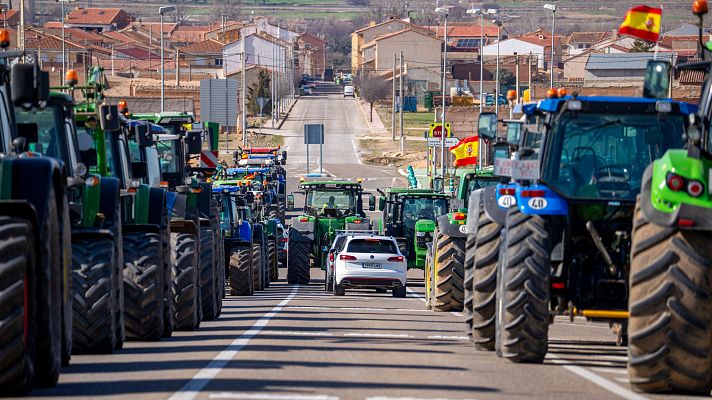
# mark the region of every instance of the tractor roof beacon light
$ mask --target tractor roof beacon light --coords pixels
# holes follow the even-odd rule
[[[557,90],[557,94],[558,98],[562,98],[566,96],[567,94],[567,92],[565,88],[560,88],[558,89]]]
[[[700,16],[700,17],[708,13],[708,5],[707,0],[695,0],[693,3],[692,7],[692,11],[694,15]]]
[[[11,41],[9,31],[6,29],[0,29],[0,48],[5,49],[9,46]]]
[[[510,101],[514,101],[517,99],[516,90],[508,90],[507,93],[507,100]]]
[[[72,87],[76,85],[78,82],[78,76],[77,71],[73,69],[68,69],[65,75],[65,78],[66,84]]]
[[[555,89],[551,88],[547,90],[546,94],[546,98],[549,99],[556,99],[558,96],[558,91]]]
[[[128,112],[128,105],[126,101],[124,100],[120,100],[118,103],[118,111],[123,114],[127,114]]]

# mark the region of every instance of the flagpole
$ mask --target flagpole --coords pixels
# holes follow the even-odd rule
[[[658,38],[655,43],[654,54],[654,60],[657,60],[659,49],[659,44],[663,32],[662,28],[663,14],[663,4],[661,4],[660,7],[661,12],[660,19],[660,35],[658,35]]]

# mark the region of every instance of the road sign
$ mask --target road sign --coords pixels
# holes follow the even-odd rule
[[[442,123],[440,122],[430,123],[429,136],[429,137],[433,138],[434,137],[442,137]],[[451,131],[451,127],[450,123],[446,123],[445,125],[446,131],[446,137],[451,137],[452,133]]]
[[[200,90],[201,120],[215,122],[225,127],[233,127],[237,125],[238,109],[238,84],[237,80],[231,79],[204,79],[200,81]]]
[[[442,147],[442,138],[440,137],[438,138],[428,138],[427,141],[427,146],[430,147]],[[456,145],[459,143],[459,139],[454,137],[448,137],[445,139],[445,143],[446,147],[451,147]]]
[[[324,124],[304,124],[304,143],[308,145],[309,144],[324,144]]]

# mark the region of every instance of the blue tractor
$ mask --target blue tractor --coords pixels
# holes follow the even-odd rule
[[[254,256],[254,242],[251,209],[248,205],[248,195],[241,192],[241,188],[237,186],[214,186],[212,190],[214,196],[218,198],[221,204],[220,227],[222,233],[225,256],[225,270],[229,280],[230,294],[240,296],[253,295],[255,288],[254,263],[259,262]]]

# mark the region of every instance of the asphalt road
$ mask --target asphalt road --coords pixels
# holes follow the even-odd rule
[[[204,322],[197,332],[175,332],[173,337],[159,342],[129,342],[123,350],[112,355],[74,356],[70,367],[63,369],[58,387],[32,392],[36,397],[162,399],[327,400],[350,399],[391,400],[448,399],[546,399],[671,398],[633,393],[627,383],[625,349],[614,345],[614,337],[605,325],[558,319],[550,329],[550,352],[544,365],[519,365],[497,358],[494,354],[477,350],[467,342],[462,315],[458,313],[436,313],[424,308],[422,271],[410,271],[408,298],[400,299],[370,291],[347,291],[346,297],[335,297],[323,291],[322,271],[312,270],[313,284],[293,287],[281,281],[251,297],[229,297],[224,300],[223,314],[218,321]],[[324,168],[337,179],[372,178],[365,182],[367,188],[389,186],[400,179],[394,171],[361,165],[350,139],[365,130],[364,120],[352,100],[345,100],[338,95],[318,96],[299,100],[284,127],[293,133],[288,137],[290,173],[293,179],[306,165],[300,129],[303,124],[324,122],[327,126]],[[286,271],[279,272],[283,280]]]

